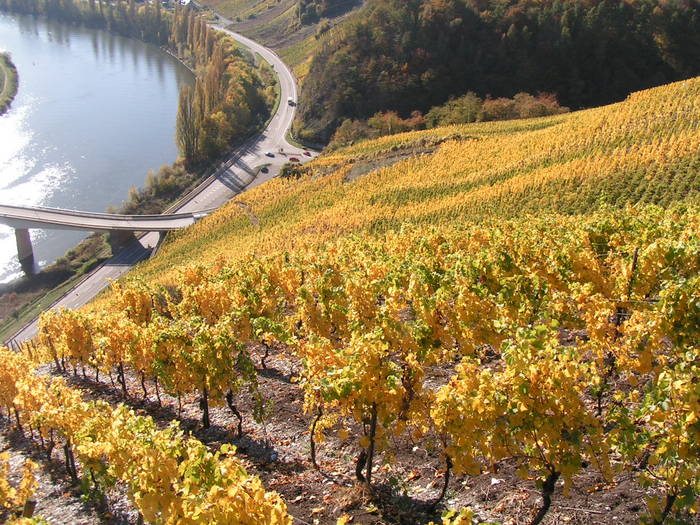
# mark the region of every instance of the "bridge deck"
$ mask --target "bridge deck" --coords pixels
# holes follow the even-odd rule
[[[0,224],[5,224],[16,229],[55,229],[101,231],[170,231],[187,227],[206,214],[206,212],[197,212],[157,215],[126,215],[86,212],[51,208],[4,205],[0,205]]]

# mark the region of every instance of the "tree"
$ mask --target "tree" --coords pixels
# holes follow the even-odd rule
[[[196,121],[194,98],[194,92],[190,85],[184,85],[180,90],[179,100],[176,129],[176,139],[180,153],[188,164],[192,163],[195,159],[198,147],[198,124]]]

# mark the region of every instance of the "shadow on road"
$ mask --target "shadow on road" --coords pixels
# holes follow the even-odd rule
[[[114,256],[105,263],[105,265],[120,266],[130,266],[148,257],[152,251],[152,249],[144,247],[138,240],[134,240],[121,250],[118,254]]]
[[[255,176],[250,172],[246,171],[248,180],[244,182],[235,174],[230,171],[228,171],[223,174],[219,176],[218,180],[225,186],[231,190],[236,194],[241,192],[254,180]]]

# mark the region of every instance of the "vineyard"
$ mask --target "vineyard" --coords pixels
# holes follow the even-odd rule
[[[4,349],[0,355],[0,402],[4,424],[31,441],[41,457],[11,475],[0,457],[0,515],[13,520],[31,500],[37,463],[60,461],[67,477],[98,499],[115,490],[123,490],[142,523],[265,523],[439,523],[698,523],[700,496],[700,210],[697,202],[700,135],[700,79],[635,94],[616,106],[536,120],[462,126],[387,137],[321,156],[297,180],[275,180],[250,192],[167,243],[160,254],[85,310],[45,312],[37,339],[19,354]],[[395,163],[373,164],[394,155]]]
[[[39,342],[26,357],[6,352],[2,357],[2,403],[15,421],[49,450],[62,447],[71,476],[88,475],[98,487],[123,482],[146,521],[154,523],[286,523],[286,508],[277,494],[264,492],[258,478],[248,476],[225,444],[216,454],[172,425],[159,430],[150,419],[102,402],[86,402],[62,380],[34,374],[30,360],[53,363],[54,371],[114,377],[128,400],[127,374],[174,398],[198,398],[203,429],[212,425],[210,409],[225,404],[236,417],[239,438],[248,419],[263,422],[275,408],[268,405],[259,378],[273,349],[298,367],[293,379],[303,393],[303,410],[309,420],[310,464],[322,470],[324,441],[349,444],[358,454],[344,466],[366,490],[380,493],[387,481],[382,475],[405,439],[429,453],[444,476],[423,506],[439,506],[453,475],[467,480],[508,466],[541,492],[541,506],[532,510],[535,524],[571,490],[599,490],[629,475],[646,488],[648,522],[660,523],[668,516],[691,520],[700,486],[698,347],[700,323],[700,213],[694,208],[629,210],[623,213],[603,212],[586,219],[552,218],[486,222],[480,226],[409,228],[372,239],[353,236],[327,244],[226,264],[181,268],[178,287],[164,287],[137,281],[115,285],[107,307],[98,312],[56,312],[43,315]],[[243,391],[254,400],[252,414],[242,413],[236,405]],[[593,487],[581,487],[582,473],[597,480]],[[261,515],[250,512],[249,498]]]
[[[540,119],[470,124],[389,136],[366,142],[322,156],[304,167],[305,175],[298,180],[277,179],[245,193],[234,202],[194,227],[173,236],[162,248],[161,255],[136,271],[146,279],[156,279],[163,284],[175,282],[173,268],[189,263],[193,252],[201,264],[212,264],[220,257],[237,258],[245,254],[262,254],[285,249],[290,250],[350,233],[378,234],[407,224],[442,224],[545,213],[585,214],[605,206],[619,207],[639,203],[667,206],[676,201],[697,202],[700,197],[700,78],[630,95],[629,100],[611,106]]]

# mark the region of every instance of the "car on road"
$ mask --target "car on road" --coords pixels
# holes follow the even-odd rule
[[[304,151],[303,154],[304,155],[308,157],[311,157],[311,153],[308,151]]]
[[[300,162],[299,158],[295,157],[291,157],[287,160],[289,160],[289,162],[294,162],[298,163]]]
[[[265,156],[270,157],[274,157],[274,153],[267,151],[269,152],[265,152]]]
[[[295,100],[291,97],[289,97],[287,101],[289,106],[295,106],[296,104]]]
[[[266,167],[262,167],[261,170],[262,173],[268,173],[269,171],[270,170]]]

